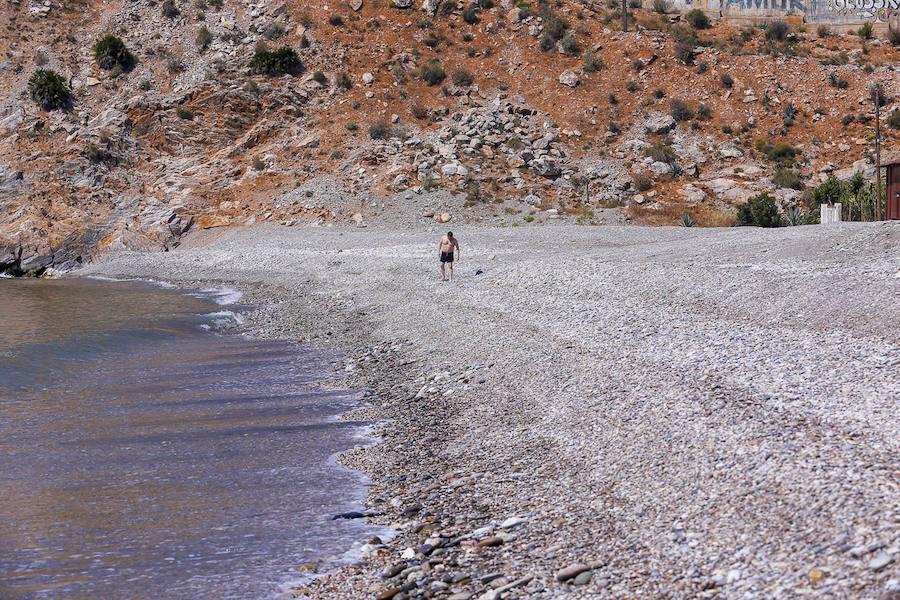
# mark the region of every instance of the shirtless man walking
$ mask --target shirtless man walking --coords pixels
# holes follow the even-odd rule
[[[456,260],[459,260],[459,256],[460,250],[458,242],[454,237],[452,232],[448,232],[445,236],[442,237],[439,243],[439,253],[442,277],[441,281],[446,281],[447,279],[445,272],[445,265],[449,264],[449,280],[452,281],[454,254],[454,249],[456,253]]]

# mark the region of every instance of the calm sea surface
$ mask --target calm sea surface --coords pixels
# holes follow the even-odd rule
[[[0,600],[46,598],[72,600],[251,599],[276,597],[285,582],[304,578],[303,565],[323,558],[327,567],[346,559],[349,546],[379,532],[358,521],[330,520],[335,513],[362,509],[363,476],[335,465],[334,454],[362,442],[363,424],[337,420],[339,414],[357,405],[354,391],[322,388],[335,358],[289,342],[255,340],[233,333],[216,333],[216,324],[234,319],[227,290],[190,296],[140,282],[0,280]]]

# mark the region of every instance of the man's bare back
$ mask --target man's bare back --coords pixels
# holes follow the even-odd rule
[[[455,257],[458,262],[460,251],[458,240],[453,236],[452,232],[448,232],[445,236],[442,237],[439,243],[439,255],[442,277],[441,281],[447,281],[445,266],[449,264],[449,280],[452,281],[454,254],[454,250],[456,255]]]

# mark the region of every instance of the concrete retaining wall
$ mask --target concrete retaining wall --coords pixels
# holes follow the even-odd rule
[[[684,12],[696,8],[731,19],[761,20],[794,16],[807,23],[844,24],[860,23],[868,21],[887,24],[890,18],[895,24],[900,13],[900,0],[672,0],[670,4],[673,10]],[[649,1],[645,0],[645,4],[650,5]]]

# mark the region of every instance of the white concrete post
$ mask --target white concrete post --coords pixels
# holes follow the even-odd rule
[[[837,203],[832,206],[824,204],[820,205],[820,223],[824,225],[827,224],[837,223],[841,222],[842,208],[842,203]]]

